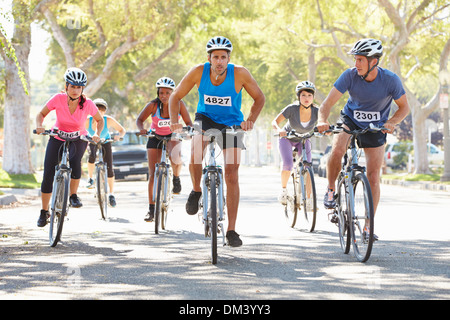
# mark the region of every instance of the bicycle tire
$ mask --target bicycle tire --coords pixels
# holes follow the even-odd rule
[[[70,177],[68,172],[57,171],[54,181],[53,192],[55,193],[52,199],[51,208],[50,224],[49,233],[49,242],[51,247],[55,247],[61,238],[65,215],[66,215],[68,206],[69,190]]]
[[[292,179],[292,184],[288,180],[287,189],[288,197],[287,202],[285,206],[285,217],[290,227],[294,228],[297,220],[297,216],[299,205],[300,204],[298,195],[299,193],[299,183],[293,170],[291,175]]]
[[[217,264],[217,198],[216,177],[216,173],[210,173],[209,188],[209,198],[210,206],[208,211],[209,215],[210,226],[209,227],[211,239],[211,260],[212,264]]]
[[[157,179],[156,191],[155,210],[154,216],[155,228],[155,234],[159,234],[159,227],[161,215],[162,202],[162,198],[163,182],[163,176],[164,176],[162,167],[161,166],[158,168]]]
[[[314,174],[312,168],[307,165],[302,172],[304,184],[304,188],[302,190],[302,197],[301,202],[303,206],[304,211],[303,217],[306,223],[309,232],[313,232],[315,228],[316,223],[317,203],[315,183],[314,178]],[[309,195],[308,197],[307,182],[308,177],[310,182],[309,189]],[[312,203],[311,207],[308,203]]]
[[[374,239],[373,235],[374,229],[374,213],[372,193],[369,181],[365,174],[358,172],[355,176],[352,182],[354,193],[354,203],[351,223],[350,228],[352,239],[354,253],[357,259],[361,262],[366,262],[369,258],[371,254]],[[369,223],[369,234],[366,236],[364,228],[367,218]]]
[[[103,165],[101,165],[101,166],[97,168],[96,174],[97,192],[97,198],[100,209],[102,219],[105,220],[107,219],[107,208],[108,204],[107,193],[107,183],[106,171]]]
[[[167,224],[167,219],[169,210],[169,206],[171,201],[172,195],[172,187],[171,183],[172,179],[173,176],[170,167],[169,169],[169,178],[165,181],[169,182],[167,184],[167,196],[166,194],[164,205],[162,206],[161,215],[161,228],[162,230],[166,230]]]
[[[339,231],[340,244],[342,249],[345,254],[349,253],[351,245],[351,236],[349,228],[348,217],[347,202],[345,184],[343,177],[341,176],[338,181],[337,195],[335,212],[337,216],[338,220],[337,224]]]

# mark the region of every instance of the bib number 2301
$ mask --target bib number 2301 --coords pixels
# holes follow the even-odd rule
[[[204,101],[205,105],[215,105],[227,107],[231,107],[232,106],[231,101],[231,97],[220,97],[214,96],[204,95]]]
[[[354,119],[360,122],[367,122],[378,121],[381,119],[380,112],[360,111],[354,111]]]

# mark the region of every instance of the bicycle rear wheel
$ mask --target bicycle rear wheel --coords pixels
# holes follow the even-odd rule
[[[348,217],[347,203],[346,197],[345,182],[342,176],[338,181],[338,185],[337,194],[335,214],[337,215],[337,223],[339,231],[340,244],[342,249],[345,254],[348,254],[350,250],[350,243],[351,237],[349,228]]]
[[[52,198],[51,209],[50,223],[49,234],[49,242],[51,247],[55,247],[61,238],[64,220],[65,216],[67,212],[68,205],[69,189],[69,185],[70,181],[69,172],[65,171],[57,171],[54,181],[53,190],[54,193]]]
[[[353,247],[355,255],[360,262],[365,262],[369,259],[372,249],[374,239],[373,235],[374,227],[374,214],[372,194],[369,182],[366,176],[362,173],[357,173],[353,180],[354,196],[354,211],[352,215],[352,220],[350,226],[351,233],[353,241]]]
[[[107,201],[108,203],[107,194],[107,190],[108,186],[107,183],[107,179],[105,167],[102,165],[98,167],[97,168],[96,174],[97,190],[97,198],[100,209],[102,219],[106,220],[107,218]]]
[[[288,180],[287,187],[287,192],[288,196],[286,205],[284,206],[285,212],[285,218],[287,219],[288,225],[293,229],[295,225],[297,220],[297,213],[300,206],[299,193],[300,193],[299,188],[299,183],[298,178],[292,170],[292,179],[290,183]],[[295,167],[294,170],[298,170]]]
[[[157,179],[156,191],[155,210],[154,216],[155,228],[155,234],[159,234],[159,227],[161,215],[161,211],[163,198],[163,183],[165,174],[163,172],[163,168],[159,166],[158,170]]]
[[[302,172],[304,187],[302,190],[302,197],[301,202],[303,206],[304,211],[303,217],[306,222],[307,228],[310,232],[314,231],[316,222],[317,203],[315,186],[314,175],[312,168],[307,165]]]
[[[210,224],[209,228],[211,239],[211,252],[212,264],[217,264],[217,212],[218,214],[217,207],[217,198],[216,177],[216,173],[210,173],[209,188],[209,200],[210,206],[208,212],[209,216],[208,219]]]

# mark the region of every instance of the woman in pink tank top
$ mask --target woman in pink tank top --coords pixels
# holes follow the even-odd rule
[[[163,77],[156,82],[157,94],[157,98],[148,103],[138,116],[136,124],[141,134],[146,134],[148,129],[144,128],[144,122],[151,116],[152,121],[150,128],[154,130],[156,134],[163,136],[169,136],[173,133],[170,129],[170,123],[168,103],[170,96],[175,88],[175,83],[171,78]],[[162,145],[160,140],[156,138],[149,138],[147,145],[148,167],[149,171],[148,192],[149,210],[144,220],[148,222],[153,221],[154,213],[153,188],[155,165],[161,158],[161,151]],[[173,170],[173,193],[178,194],[181,190],[181,185],[179,176],[182,167],[181,152],[181,146],[180,141],[169,141],[168,146],[169,156]],[[182,100],[180,103],[180,116],[188,127],[193,125],[185,104]]]

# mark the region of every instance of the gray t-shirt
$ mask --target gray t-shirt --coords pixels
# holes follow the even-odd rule
[[[308,119],[300,119],[300,106],[298,102],[287,106],[281,112],[288,121],[283,128],[284,130],[289,131],[293,129],[298,133],[306,133],[312,131],[316,125],[318,120],[318,108],[314,106],[311,106],[311,118],[307,126],[303,126],[302,122],[306,122]]]

